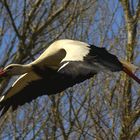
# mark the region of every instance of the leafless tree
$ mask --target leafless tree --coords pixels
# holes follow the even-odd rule
[[[57,39],[66,38],[81,40],[101,47],[105,47],[121,59],[125,59],[140,66],[138,53],[139,55],[140,15],[140,0],[118,0],[120,1],[112,0],[58,0],[60,1],[52,0],[0,0],[0,62],[2,67],[10,63],[28,63],[34,60],[51,43]],[[94,77],[61,93],[49,97],[45,96],[39,98],[30,103],[18,108],[18,110],[13,113],[9,112],[3,121],[1,119],[0,139],[38,139],[51,140],[60,139],[68,140],[66,139],[111,140],[134,140],[140,138],[140,94],[138,84],[130,79],[125,74],[121,73],[101,73]],[[1,86],[0,90],[1,94],[6,90],[15,78],[1,79]]]

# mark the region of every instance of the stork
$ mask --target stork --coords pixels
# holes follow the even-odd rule
[[[132,70],[134,66],[127,62],[118,60],[116,56],[110,53],[104,48],[100,48],[93,45],[90,45],[86,43],[74,40],[63,39],[54,42],[34,61],[32,63],[23,65],[19,64],[11,64],[6,67],[0,71],[0,77],[4,77],[17,75],[21,75],[13,84],[9,90],[1,96],[0,101],[0,106],[1,116],[5,114],[9,108],[16,110],[18,106],[30,102],[38,97],[46,94],[50,95],[59,93],[72,86],[92,77],[99,72],[102,71],[106,72],[107,71],[115,72],[119,71],[123,71],[126,73],[136,81],[140,84],[140,79],[133,74]]]

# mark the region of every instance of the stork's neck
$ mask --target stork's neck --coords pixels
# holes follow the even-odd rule
[[[23,65],[17,64],[20,66],[20,70],[21,74],[22,74],[32,71],[32,65],[28,64]]]
[[[8,66],[4,68],[5,73],[8,75],[19,75],[27,73],[31,71],[32,71],[32,65],[30,64],[20,65],[22,64],[12,64],[8,65]]]

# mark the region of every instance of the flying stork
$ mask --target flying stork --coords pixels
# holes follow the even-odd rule
[[[97,47],[93,45],[90,45],[86,43],[74,40],[64,39],[53,42],[35,61],[31,62],[33,63],[23,65],[19,64],[11,64],[6,67],[0,71],[0,77],[4,77],[17,75],[21,75],[13,84],[9,90],[1,96],[0,101],[0,106],[1,116],[6,113],[9,108],[12,108],[14,111],[19,106],[31,101],[39,96],[47,94],[48,95],[57,94],[74,85],[92,77],[99,72],[102,71],[106,72],[107,71],[115,72],[119,71],[123,71],[126,73],[136,81],[140,84],[140,79],[135,76],[132,71],[133,65],[125,61],[121,61],[114,55],[110,53],[104,48]]]

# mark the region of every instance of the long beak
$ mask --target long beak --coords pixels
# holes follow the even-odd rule
[[[6,75],[6,71],[5,71],[2,69],[0,69],[0,77],[5,77]]]
[[[140,84],[140,79],[132,72],[134,72],[139,68],[134,65],[126,61],[122,60],[120,62],[122,63],[123,67],[123,71],[137,82]]]

